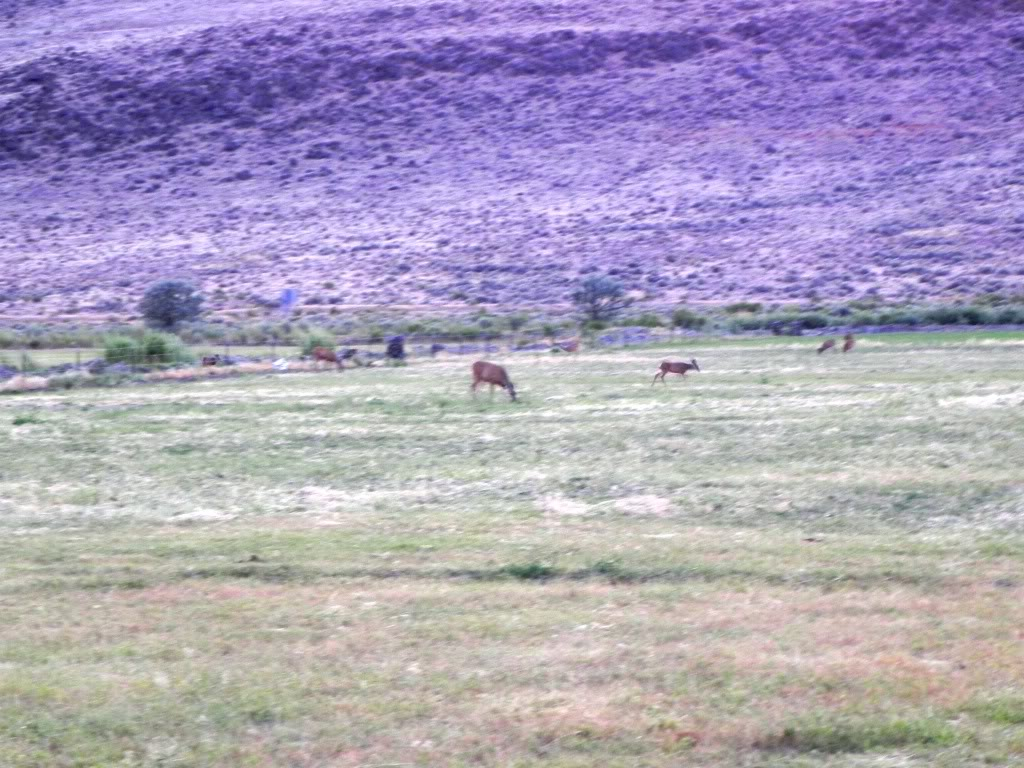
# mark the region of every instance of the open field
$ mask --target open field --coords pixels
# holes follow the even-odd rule
[[[509,358],[522,403],[468,397],[468,359],[415,362],[409,366],[4,396],[0,406],[0,766],[560,766],[1024,766],[1024,335],[864,338],[852,354],[814,355],[815,338],[697,343],[672,355],[697,358],[704,372],[649,386],[666,348]]]

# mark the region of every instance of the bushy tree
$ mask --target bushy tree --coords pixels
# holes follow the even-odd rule
[[[190,283],[179,280],[166,280],[154,284],[147,290],[140,304],[140,309],[148,325],[162,329],[171,329],[181,322],[196,319],[200,313],[202,298]]]
[[[625,288],[620,281],[610,276],[592,276],[585,279],[572,297],[574,302],[589,321],[604,321],[609,320],[631,304],[632,300],[626,296]]]

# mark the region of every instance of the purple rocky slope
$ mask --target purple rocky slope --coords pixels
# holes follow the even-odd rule
[[[519,4],[212,0],[113,4],[96,0],[0,1],[0,165],[0,316],[76,312],[129,315],[145,286],[164,276],[187,276],[199,283],[215,307],[255,307],[291,284],[316,304],[457,305],[468,300],[515,306],[564,303],[582,274],[611,271],[652,304],[686,301],[849,299],[868,294],[922,300],[1024,290],[1024,0],[666,0],[618,5],[579,0]]]

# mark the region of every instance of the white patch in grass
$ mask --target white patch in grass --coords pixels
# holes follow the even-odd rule
[[[661,517],[670,515],[673,510],[672,502],[666,498],[653,495],[637,495],[614,500],[614,508],[620,513],[637,516],[650,516]]]
[[[545,512],[551,514],[571,516],[579,516],[586,515],[589,511],[589,506],[585,503],[574,500],[561,496],[546,496],[541,499],[541,505]]]

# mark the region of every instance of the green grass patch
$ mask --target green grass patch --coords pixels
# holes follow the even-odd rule
[[[862,753],[880,750],[889,750],[907,747],[951,747],[964,740],[964,736],[945,721],[934,719],[895,719],[891,720],[845,720],[834,722],[812,722],[787,726],[776,736],[768,739],[759,746],[763,748],[792,750],[800,752],[848,753]]]
[[[968,710],[973,716],[986,721],[1002,725],[1024,725],[1024,696],[1016,696],[1014,697],[1001,697],[979,701],[973,704]]]

